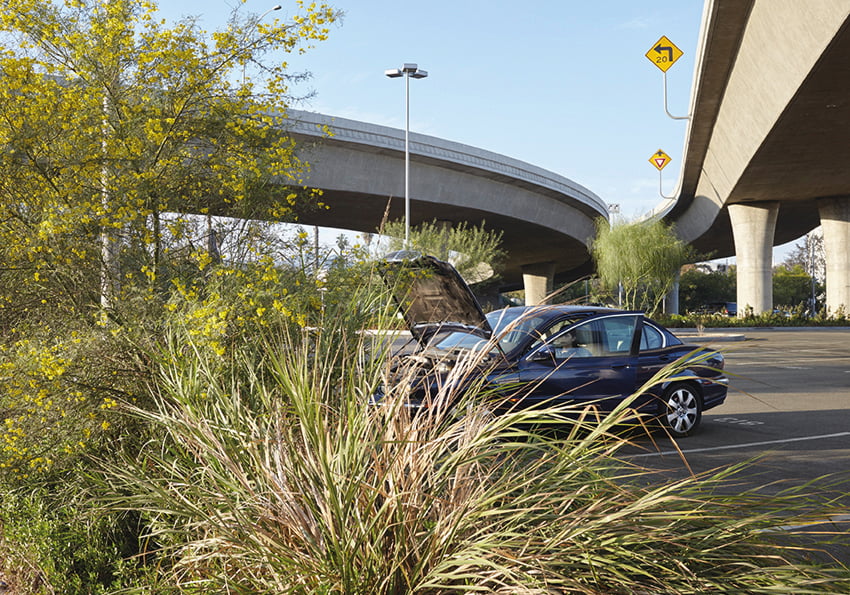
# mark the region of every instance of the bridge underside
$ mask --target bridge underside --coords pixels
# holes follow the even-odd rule
[[[527,284],[529,273],[538,277],[544,269],[547,282],[576,280],[592,271],[588,245],[595,232],[594,219],[607,216],[606,204],[586,189],[559,175],[513,159],[457,143],[422,135],[411,135],[409,179],[410,222],[413,226],[434,221],[452,224],[484,225],[488,229],[502,232],[502,248],[508,253],[501,274],[501,290],[521,289]],[[384,221],[403,220],[405,209],[405,160],[403,131],[315,114],[302,114],[300,122],[291,133],[298,143],[302,158],[310,164],[310,173],[305,184],[323,190],[321,200],[328,208],[298,212],[299,221],[306,224],[334,227],[376,234]],[[332,137],[317,137],[306,121],[323,123],[333,131]]]
[[[850,31],[850,0],[816,0],[804,3],[794,0],[708,0],[679,200],[665,217],[676,223],[680,236],[694,245],[699,252],[717,257],[737,256],[741,260],[740,246],[750,241],[750,213],[754,215],[766,208],[772,211],[764,240],[767,248],[755,250],[758,262],[744,265],[754,270],[770,269],[769,247],[795,240],[819,225],[826,204],[835,214],[834,201],[850,197]],[[739,293],[739,302],[747,303],[757,312],[772,308],[772,291],[758,289],[760,303],[749,303],[752,296]],[[739,225],[730,224],[729,207],[738,204],[735,218]],[[846,285],[846,279],[832,275],[832,286]]]
[[[416,225],[436,220],[448,222],[454,225],[461,223],[472,225],[486,224],[486,228],[503,231],[503,248],[508,252],[502,273],[502,290],[522,289],[523,266],[544,262],[558,263],[555,269],[555,281],[564,282],[577,279],[592,272],[587,246],[581,241],[549,228],[536,225],[499,214],[455,205],[448,208],[443,204],[419,200],[411,202],[411,225]],[[368,233],[377,233],[384,221],[401,220],[404,216],[404,198],[399,196],[395,197],[371,195],[341,190],[325,190],[320,200],[329,207],[321,210],[309,209],[301,210],[298,214],[298,223],[339,228]]]
[[[781,201],[775,245],[796,239],[820,224],[815,201],[820,198],[847,195],[850,190],[850,37],[849,2],[845,0],[802,3],[790,0],[714,0],[710,21],[706,24],[712,37],[705,44],[693,115],[680,198],[667,217],[676,221],[681,234],[703,252],[712,252],[721,257],[734,255],[734,243],[725,207],[730,204]]]

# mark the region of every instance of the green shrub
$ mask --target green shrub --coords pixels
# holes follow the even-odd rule
[[[46,594],[89,595],[113,592],[117,589],[138,584],[150,584],[153,577],[141,579],[147,571],[136,556],[138,552],[139,515],[132,513],[94,515],[88,512],[84,496],[66,489],[59,506],[57,495],[43,488],[31,491],[6,491],[0,504],[0,552],[0,573],[14,594]]]
[[[422,372],[415,360],[392,370],[385,365],[388,339],[365,328],[394,328],[397,323],[368,266],[331,268],[325,280],[260,259],[237,269],[210,267],[204,277],[177,283],[161,315],[149,300],[145,316],[133,319],[130,306],[99,325],[43,323],[13,333],[2,348],[4,418],[29,425],[17,445],[30,450],[1,476],[5,496],[0,511],[0,571],[20,593],[195,592],[407,593],[472,592],[840,592],[849,588],[846,568],[820,568],[766,528],[805,522],[806,514],[826,514],[799,496],[719,495],[736,470],[725,470],[660,486],[648,484],[646,470],[619,457],[629,438],[619,430],[632,415],[626,407],[600,422],[591,414],[554,408],[491,416],[484,385],[457,396],[449,382],[428,411],[414,417],[404,405],[410,380]],[[86,446],[22,474],[38,456],[54,453],[89,428]],[[484,363],[473,358],[454,368],[455,380],[466,379]],[[63,415],[58,407],[77,391],[88,397]],[[381,384],[390,389],[382,407],[367,405]],[[556,432],[546,430],[567,413],[573,421]]]
[[[656,315],[655,320],[671,328],[735,328],[758,327],[839,327],[850,326],[850,320],[842,310],[829,318],[823,312],[811,318],[801,307],[787,312],[765,313],[757,315],[749,314],[741,318],[727,316],[719,314]]]

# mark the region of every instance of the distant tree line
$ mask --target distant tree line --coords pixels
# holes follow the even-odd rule
[[[773,268],[773,307],[784,311],[811,310],[813,298],[818,312],[822,309],[825,296],[824,277],[824,262],[822,240],[817,234],[810,234],[802,239],[792,250],[782,263]],[[686,265],[681,273],[679,299],[680,311],[684,313],[697,311],[707,304],[736,301],[736,266],[732,265],[715,270],[707,270],[703,267]]]
[[[597,223],[597,236],[590,248],[597,268],[597,277],[562,286],[551,300],[556,302],[595,303],[643,310],[656,314],[661,311],[664,297],[673,286],[676,271],[680,271],[679,286],[679,312],[685,314],[705,311],[708,305],[737,301],[736,265],[713,267],[702,264],[689,264],[700,258],[708,261],[709,255],[699,255],[676,237],[674,228],[660,221],[640,222],[608,222],[601,219]],[[813,304],[818,312],[822,310],[824,298],[824,261],[822,239],[816,232],[803,237],[782,263],[773,268],[773,307],[786,312],[811,313]]]

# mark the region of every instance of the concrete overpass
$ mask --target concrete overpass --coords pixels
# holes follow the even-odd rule
[[[796,239],[819,225],[823,225],[827,264],[827,305],[831,312],[850,308],[850,0],[706,0],[691,101],[691,112],[677,198],[660,205],[655,214],[677,224],[678,235],[712,257],[737,256],[739,313],[750,307],[755,313],[772,310],[772,247]],[[591,271],[586,245],[593,234],[593,218],[607,215],[605,204],[590,191],[558,175],[503,156],[440,139],[412,134],[411,179],[412,225],[430,220],[481,222],[505,231],[504,243],[510,255],[505,277],[508,287],[518,287],[523,278],[530,303],[542,296],[549,282],[574,278]],[[294,135],[307,145],[306,159],[314,166],[308,184],[324,189],[329,211],[301,213],[301,222],[374,232],[384,217],[403,217],[403,131],[315,114],[295,113]],[[328,125],[335,136],[323,139],[319,126]]]
[[[503,276],[507,289],[524,287],[528,303],[538,303],[551,288],[553,280],[574,279],[593,271],[586,245],[595,234],[594,219],[607,216],[607,205],[593,193],[565,177],[508,157],[446,140],[419,134],[410,134],[410,193],[412,225],[435,220],[455,224],[461,222],[476,224],[486,221],[487,227],[503,231],[503,246],[509,254]],[[301,156],[312,166],[305,184],[324,190],[322,201],[329,209],[301,211],[299,222],[374,233],[385,219],[402,219],[404,214],[404,131],[367,123],[313,113],[292,111],[289,115],[292,136],[296,139]]]
[[[841,307],[850,308],[850,0],[706,0],[691,102],[691,117],[677,199],[660,207],[667,220],[675,222],[680,236],[701,251],[720,257],[735,255],[738,267],[738,312],[750,305],[756,313],[772,310],[772,247],[800,237],[821,223],[823,227],[827,264],[827,305],[833,314]]]

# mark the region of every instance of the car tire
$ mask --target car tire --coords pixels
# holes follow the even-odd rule
[[[703,407],[702,398],[699,392],[691,384],[681,383],[672,385],[665,390],[660,409],[659,416],[662,424],[671,436],[678,438],[692,435],[700,425]]]

